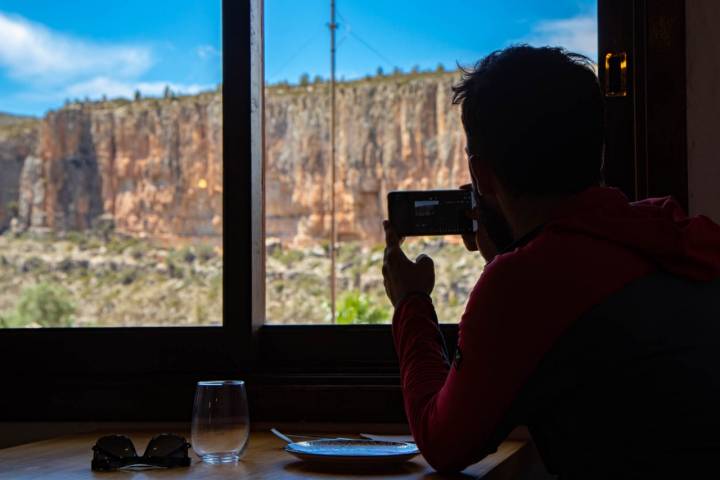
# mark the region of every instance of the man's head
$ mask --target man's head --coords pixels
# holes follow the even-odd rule
[[[462,81],[454,87],[454,103],[461,105],[463,126],[466,132],[471,174],[476,189],[493,203],[493,197],[500,194],[510,198],[528,198],[559,197],[577,193],[600,183],[603,151],[603,101],[599,84],[590,59],[558,48],[519,45],[492,53],[484,58],[472,69],[465,71]]]

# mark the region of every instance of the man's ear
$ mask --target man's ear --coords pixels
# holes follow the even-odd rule
[[[492,195],[496,194],[495,178],[494,173],[490,167],[489,163],[485,160],[481,158],[473,157],[469,164],[470,171],[473,182],[478,190],[482,194]]]

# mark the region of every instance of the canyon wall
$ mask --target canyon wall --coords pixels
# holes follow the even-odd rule
[[[25,160],[34,150],[37,143],[38,122],[21,118],[15,118],[8,116],[0,115],[0,231],[7,229],[12,218],[18,215],[18,202],[20,194],[20,178]]]
[[[458,79],[456,74],[443,73],[378,77],[339,85],[337,90],[336,217],[338,238],[379,242],[382,238],[381,220],[386,217],[386,193],[394,189],[454,188],[469,181],[464,152],[464,137],[458,108],[451,103],[451,86]],[[266,96],[266,230],[268,236],[305,243],[328,238],[330,229],[330,105],[328,84],[318,84],[292,88],[272,87]]]
[[[118,231],[141,237],[220,237],[222,232],[222,102],[219,94],[206,93],[196,96],[171,99],[151,99],[137,102],[121,101],[74,104],[49,114],[39,123],[36,145],[25,159],[19,181],[18,211],[19,229],[82,230],[90,228],[98,218],[112,219]]]
[[[155,238],[200,237],[222,237],[222,102],[220,93],[210,92],[194,96],[162,99],[77,103],[49,113],[30,128],[0,135],[0,230],[7,228],[14,215],[16,229],[84,230],[100,219],[112,219],[118,232]],[[463,136],[457,107],[451,105],[451,84],[458,78],[452,73],[380,77],[339,84],[337,91],[336,217],[339,238],[378,242],[382,239],[380,221],[385,215],[385,194],[397,188],[431,188],[454,187],[467,181]],[[267,236],[289,243],[306,244],[328,239],[330,223],[330,170],[329,87],[325,83],[302,86],[271,86],[266,92],[266,196]]]

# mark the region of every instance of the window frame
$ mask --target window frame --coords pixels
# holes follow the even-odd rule
[[[404,422],[398,371],[389,325],[265,325],[265,278],[263,132],[263,1],[223,2],[223,176],[224,186],[223,210],[224,234],[223,323],[221,327],[192,327],[17,330],[0,330],[0,365],[14,366],[4,376],[11,389],[0,397],[0,420],[188,420],[196,380],[212,378],[246,378],[254,420]],[[621,186],[632,199],[643,193],[636,184],[640,164],[655,162],[638,149],[638,131],[653,131],[648,122],[645,106],[651,95],[633,95],[608,107],[608,118],[614,118],[616,128],[608,132],[606,166],[611,182]],[[598,0],[599,59],[609,50],[624,49],[630,50],[633,80],[645,71],[643,83],[655,77],[642,64],[648,53],[645,48],[633,50],[626,45],[642,44],[641,36],[652,30],[646,0]],[[663,45],[652,50],[655,71],[677,66],[678,56],[663,57]],[[441,324],[452,356],[459,329],[456,324]],[[688,165],[666,155],[663,161],[670,170],[682,171]],[[662,9],[673,10],[672,1],[663,1],[649,8],[662,17]],[[642,136],[656,150],[658,137]],[[664,141],[684,142],[684,122],[681,138]],[[660,179],[660,170],[647,169]],[[234,30],[227,25],[250,25]],[[682,78],[673,78],[684,86],[684,68]],[[682,182],[675,186],[682,197]]]
[[[649,2],[645,0],[597,0],[598,22],[598,59],[604,58],[605,52],[628,51],[630,67],[630,94],[622,99],[607,98],[607,120],[613,122],[607,132],[604,169],[610,184],[619,186],[632,201],[654,195],[673,195],[682,205],[687,206],[687,168],[685,144],[685,62],[684,1],[664,0]],[[375,385],[390,381],[395,391],[376,393],[374,400],[398,407],[394,395],[399,389],[398,367],[388,325],[348,326],[326,325],[261,325],[258,330],[260,371],[292,383],[292,379],[316,379],[318,384],[339,383],[353,389],[359,378],[365,378]],[[458,324],[441,324],[450,355],[454,354],[458,333]],[[253,286],[263,291],[256,294],[264,300],[264,273],[253,271]],[[677,92],[670,101],[660,101],[667,86],[675,87]],[[298,395],[289,392],[284,408],[294,411],[293,402]],[[605,82],[603,62],[599,61],[599,79],[604,90]],[[298,410],[298,415],[307,414],[307,408],[314,410],[311,403],[302,402],[306,410]],[[264,260],[264,240],[255,238],[261,248]],[[656,79],[665,75],[658,88],[654,88]]]
[[[0,395],[0,420],[172,420],[186,418],[196,380],[211,378],[244,377],[252,364],[254,356],[252,324],[245,320],[252,317],[250,287],[251,258],[243,254],[251,249],[251,209],[238,209],[236,205],[251,205],[251,171],[249,162],[225,161],[236,158],[250,158],[250,70],[249,29],[230,29],[224,25],[250,24],[250,4],[246,2],[222,1],[223,85],[223,184],[235,188],[223,188],[223,240],[224,250],[223,287],[223,318],[221,326],[184,327],[140,327],[9,329],[0,330],[0,365],[13,365],[3,373],[7,385],[14,386],[4,395]]]
[[[608,52],[626,52],[628,56],[628,95],[623,97],[606,98],[606,146],[604,172],[607,184],[619,187],[631,200],[660,196],[672,195],[687,212],[689,195],[688,186],[686,99],[686,65],[685,0],[598,0],[599,66],[599,77],[604,89],[605,75],[604,55]]]

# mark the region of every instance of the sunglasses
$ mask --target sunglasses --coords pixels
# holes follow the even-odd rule
[[[91,467],[93,471],[109,471],[129,467],[157,467],[170,468],[191,465],[191,460],[188,455],[188,450],[191,445],[182,437],[177,435],[164,433],[153,437],[149,442],[142,456],[138,456],[133,442],[127,437],[123,435],[110,435],[99,438],[93,448],[93,456]]]

